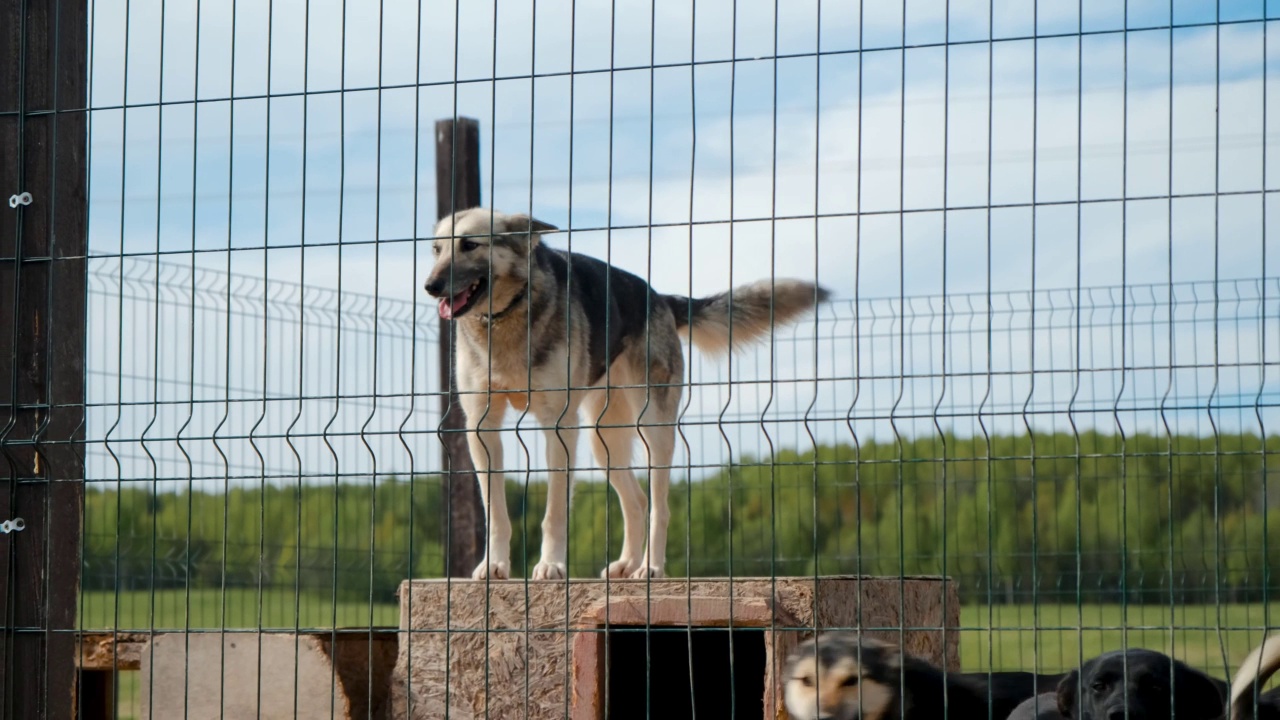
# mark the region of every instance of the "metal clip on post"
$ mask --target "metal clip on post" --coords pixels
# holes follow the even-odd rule
[[[0,523],[0,533],[7,534],[24,530],[25,528],[25,522],[21,517],[17,517],[11,520],[6,520]]]

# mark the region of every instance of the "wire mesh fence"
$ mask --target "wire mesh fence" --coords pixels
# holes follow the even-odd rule
[[[785,3],[743,0],[595,4],[308,0],[237,3],[0,0],[0,179],[14,219],[0,224],[4,402],[2,520],[23,517],[27,528],[5,533],[3,716],[158,717],[750,717],[803,716],[804,639],[821,630],[860,629],[953,674],[1008,671],[1088,674],[1087,660],[1108,651],[1149,646],[1224,681],[1276,625],[1280,276],[1274,250],[1274,3],[1237,1]],[[947,696],[954,717],[984,675],[934,692],[883,680],[889,698]],[[730,353],[705,351],[709,312],[723,312],[723,346],[755,327],[763,337]],[[508,568],[493,534],[495,492],[512,522]],[[507,213],[467,227],[438,218],[480,203]],[[659,506],[668,511],[665,563],[648,555]],[[862,714],[913,718],[910,701],[885,711],[864,691]],[[476,118],[478,151],[451,135],[463,117]],[[501,321],[510,311],[526,327],[504,346]],[[820,683],[812,706],[847,696]],[[678,326],[698,347],[663,344]],[[573,471],[572,504],[557,480]]]
[[[730,373],[715,359],[691,366],[674,507],[688,506],[687,549],[674,552],[693,576],[827,573],[942,573],[941,532],[955,532],[945,564],[966,602],[1161,601],[1261,601],[1265,591],[1262,531],[1275,504],[1263,458],[1274,449],[1255,429],[1275,412],[1255,373],[1263,364],[1256,336],[1268,296],[1280,298],[1276,278],[1222,282],[869,299],[832,303],[812,327],[779,333],[771,345],[740,353]],[[225,570],[243,574],[245,587],[296,588],[298,571],[319,577],[303,587],[330,592],[334,577],[386,572],[376,595],[385,600],[404,577],[440,575],[443,523],[437,486],[439,413],[415,408],[404,365],[408,357],[435,358],[436,324],[397,302],[360,295],[305,290],[297,284],[152,262],[110,259],[91,268],[86,465],[91,491],[86,507],[85,587],[219,587]],[[574,519],[576,573],[587,576],[619,539],[601,537],[609,492],[583,451],[576,499],[586,520]],[[300,528],[283,516],[267,531],[251,516],[226,520],[251,535],[232,540],[221,527],[193,525],[228,493],[241,495],[244,512],[320,517],[305,502],[355,507],[348,529]],[[398,514],[411,481],[422,480],[412,565],[407,535],[367,542],[371,504]],[[511,448],[530,447],[513,472],[511,492],[539,504],[542,437],[511,422]],[[1128,547],[1116,547],[1120,462],[1132,462],[1133,532]],[[364,389],[376,349],[387,385]],[[725,503],[759,507],[725,528]],[[270,363],[255,349],[265,344],[298,363]],[[435,369],[423,361],[413,382],[429,388]],[[1219,369],[1196,358],[1217,339]],[[1077,485],[1086,485],[1090,507],[1072,508]],[[368,588],[341,583],[352,600],[368,598]],[[1022,349],[1041,349],[1034,377]],[[416,467],[405,447],[432,448]],[[945,484],[953,494],[948,508],[934,507]],[[1031,500],[1043,503],[1044,518],[1032,518]],[[893,506],[905,504],[902,535]],[[1203,513],[1217,495],[1218,518]],[[301,568],[294,551],[314,559]]]

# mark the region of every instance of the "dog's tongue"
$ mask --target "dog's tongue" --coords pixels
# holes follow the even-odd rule
[[[441,298],[439,301],[439,315],[442,319],[449,320],[453,318],[456,312],[466,305],[472,292],[469,288],[450,298]]]

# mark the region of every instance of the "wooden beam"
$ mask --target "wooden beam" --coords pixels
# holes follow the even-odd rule
[[[88,632],[80,634],[77,658],[78,667],[86,671],[136,671],[140,669],[142,656],[150,637],[149,633],[135,633]]]
[[[16,718],[73,718],[76,698],[75,629],[83,493],[86,251],[86,97],[87,3],[83,0],[0,0],[0,339],[0,456],[0,520],[23,517],[26,530],[0,536],[0,602],[3,612],[3,663],[0,667],[0,714]],[[26,191],[32,196],[30,205],[9,207],[9,196]]]
[[[465,438],[465,416],[459,403],[454,368],[453,348],[456,337],[454,323],[440,319],[439,333],[442,469],[445,477],[446,539],[446,576],[468,578],[483,556],[485,545],[485,518],[474,470]],[[443,218],[457,211],[479,206],[480,202],[479,122],[470,118],[452,118],[436,121],[436,165],[437,217]]]

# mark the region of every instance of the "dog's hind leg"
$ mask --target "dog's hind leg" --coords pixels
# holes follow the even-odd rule
[[[468,448],[479,484],[486,518],[487,539],[485,556],[473,572],[473,579],[506,579],[510,577],[510,558],[511,524],[506,502],[503,448],[499,433],[507,404],[504,396],[494,394],[491,405],[489,397],[483,392],[460,392],[459,399],[466,417]]]
[[[546,434],[548,473],[547,501],[542,530],[541,556],[532,573],[533,580],[550,580],[567,578],[567,541],[571,483],[571,465],[576,455],[577,442],[581,420],[579,415],[580,397],[577,392],[535,393],[533,413]]]
[[[636,578],[660,578],[664,576],[665,557],[669,519],[669,500],[670,474],[674,453],[675,434],[674,413],[670,419],[665,418],[649,420],[657,424],[642,424],[640,431],[646,445],[649,471],[651,504],[649,510],[649,536],[643,562],[630,576]],[[658,413],[647,413],[651,416]]]
[[[661,376],[650,380],[659,383],[643,389],[637,388],[630,391],[635,394],[630,400],[634,407],[643,408],[639,423],[640,433],[645,445],[649,475],[650,495],[648,540],[642,564],[630,574],[634,578],[659,578],[664,576],[666,545],[670,511],[669,502],[670,473],[674,455],[675,429],[682,388],[670,383],[670,376]],[[675,369],[680,370],[677,362]]]
[[[644,531],[646,496],[635,476],[633,466],[633,449],[637,435],[634,426],[635,419],[627,405],[625,394],[614,390],[607,402],[603,392],[592,395],[585,404],[588,420],[598,425],[591,435],[593,454],[598,465],[605,471],[607,479],[618,496],[623,515],[623,547],[618,559],[610,563],[601,573],[602,578],[627,578],[639,567],[644,548]]]

